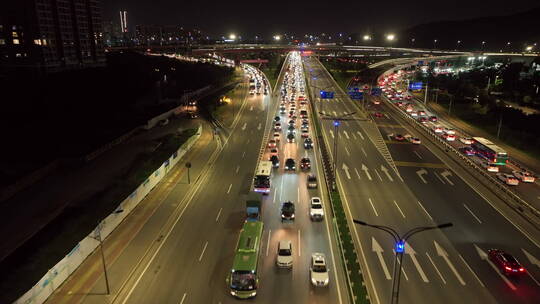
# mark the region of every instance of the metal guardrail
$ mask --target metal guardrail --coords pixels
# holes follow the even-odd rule
[[[398,106],[391,102],[385,97],[382,99],[388,104],[416,129],[421,130],[431,136],[430,138],[444,148],[446,152],[450,151],[454,156],[456,156],[468,166],[468,171],[474,175],[483,177],[485,179],[478,179],[481,181],[487,180],[488,182],[483,182],[484,185],[493,190],[497,194],[504,194],[508,198],[499,197],[512,208],[515,209],[529,221],[538,227],[540,220],[540,212],[500,182],[479,166],[446,142],[444,139],[439,136],[432,130],[401,110]],[[507,198],[511,199],[517,205],[513,206],[509,204]]]

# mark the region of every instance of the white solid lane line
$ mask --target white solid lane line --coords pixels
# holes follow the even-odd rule
[[[405,267],[403,266],[401,266],[402,271],[404,276],[407,282],[409,280],[407,275],[405,271]],[[392,252],[393,250],[393,252],[395,256],[395,251],[393,248]],[[397,259],[398,263],[400,263],[399,259]]]
[[[469,207],[464,203],[463,205],[472,216],[481,224],[482,224],[482,221],[473,213],[471,209],[469,209]]]
[[[276,194],[277,188],[278,187],[274,188],[273,201],[274,204],[276,201]]]
[[[368,156],[366,152],[362,146],[361,150],[366,157]]]
[[[240,168],[240,166],[237,166],[236,171],[236,173],[238,173]]]
[[[359,180],[360,178],[361,180],[361,177],[357,169],[355,167],[354,169],[356,174]]]
[[[350,156],[350,153],[346,146],[344,147],[347,155]]]
[[[417,151],[413,151],[417,156],[419,159],[424,159],[422,157]]]
[[[371,198],[368,199],[371,206],[376,216],[378,216],[378,214],[375,208]]]
[[[271,229],[269,229],[268,234],[267,244],[266,251],[266,256],[268,256],[269,252],[269,248],[271,236]]]
[[[242,158],[244,158],[246,153],[245,150],[242,155]]]
[[[187,293],[184,293],[182,298],[180,302],[180,304],[183,304],[185,299],[187,295]]]
[[[428,253],[427,251],[426,254],[427,255],[429,259],[436,271],[439,275],[444,284],[446,284],[446,281],[439,270],[436,266],[432,259]]]
[[[230,184],[227,191],[227,194],[229,194],[232,187],[232,184]]]
[[[435,175],[439,180],[442,184],[446,184],[445,183],[436,171],[433,171]]]
[[[396,200],[393,200],[394,203],[397,208],[401,214],[404,219],[405,217],[405,216],[401,209],[397,203]]]
[[[208,245],[208,241],[207,240],[202,251],[199,257],[198,261],[201,262],[202,259],[206,249]]]
[[[431,220],[433,221],[433,218],[432,217],[427,211],[421,203],[420,201],[417,201],[420,206],[422,209]]]
[[[482,281],[481,281],[477,275],[472,269],[469,265],[464,259],[461,255],[462,254],[458,254],[458,255],[462,261],[467,267],[469,270],[478,281],[481,286],[484,287],[485,287],[485,286]]]
[[[220,215],[222,211],[222,208],[220,208],[216,217],[215,222],[218,222]]]

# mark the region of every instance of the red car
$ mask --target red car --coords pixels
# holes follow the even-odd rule
[[[383,114],[379,112],[375,112],[374,115],[375,117],[380,118],[384,117],[384,115]]]
[[[491,261],[500,269],[500,271],[506,275],[518,275],[525,272],[525,270],[513,256],[501,250],[497,249],[489,249],[488,252],[488,256]]]
[[[400,134],[396,134],[394,137],[395,140],[398,141],[403,141],[404,139],[404,137]]]

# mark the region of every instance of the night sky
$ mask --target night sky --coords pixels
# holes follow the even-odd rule
[[[264,2],[251,0],[209,1],[177,0],[103,0],[104,19],[119,23],[118,11],[125,8],[128,12],[128,21],[130,28],[137,24],[182,25],[191,28],[196,27],[210,35],[225,35],[232,32],[245,36],[268,35],[283,33],[303,34],[319,32],[364,32],[369,31],[382,32],[395,31],[415,25],[432,21],[465,19],[488,16],[512,14],[540,6],[540,0],[446,0],[444,8],[441,0],[389,0],[367,1],[356,0],[312,1],[290,1],[277,0]]]

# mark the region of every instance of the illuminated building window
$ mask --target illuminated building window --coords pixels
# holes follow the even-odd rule
[[[5,45],[6,43],[4,39],[0,39],[0,45]]]
[[[13,39],[13,44],[20,44],[20,43],[19,39]]]
[[[35,43],[33,44],[40,45],[42,44],[40,39],[35,39],[34,42]]]
[[[13,38],[17,38],[18,36],[17,32],[13,31],[15,32],[12,32],[12,36]]]

